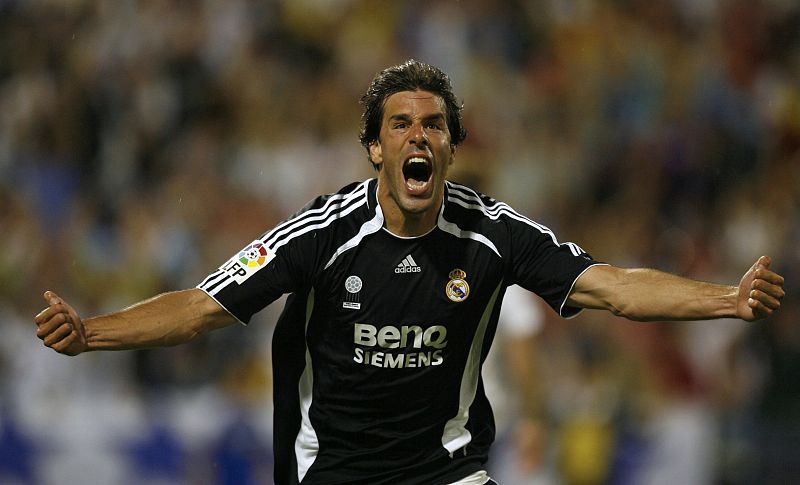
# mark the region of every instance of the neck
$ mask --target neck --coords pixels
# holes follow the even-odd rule
[[[428,214],[421,216],[417,214],[405,215],[398,220],[394,221],[385,214],[385,222],[384,226],[388,231],[397,236],[404,237],[412,237],[421,236],[430,232],[436,226],[437,216],[435,212],[431,218]]]
[[[378,199],[384,218],[384,226],[388,231],[397,236],[404,237],[414,237],[426,234],[432,230],[437,224],[438,216],[442,203],[441,199],[429,209],[421,212],[413,212],[404,210],[397,202],[388,191],[384,191],[379,185],[378,194]]]

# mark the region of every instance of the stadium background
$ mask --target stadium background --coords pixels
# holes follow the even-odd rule
[[[186,346],[171,349],[61,357],[42,347],[34,335],[33,316],[43,307],[42,290],[53,288],[86,315],[117,309],[158,292],[193,286],[222,261],[315,195],[372,174],[358,139],[359,97],[377,70],[412,57],[439,65],[452,76],[457,95],[464,100],[468,141],[458,153],[454,179],[474,184],[586,248],[595,258],[621,265],[652,266],[707,280],[733,283],[760,254],[770,254],[788,282],[783,312],[761,323],[635,324],[595,311],[564,322],[548,313],[537,339],[547,437],[540,470],[518,483],[577,484],[719,484],[786,483],[800,475],[800,332],[796,288],[800,265],[800,8],[795,0],[545,0],[528,2],[312,0],[262,2],[243,0],[109,2],[0,0],[0,484],[197,484],[269,483],[271,470],[269,337],[277,305],[262,312],[248,328],[230,328]]]

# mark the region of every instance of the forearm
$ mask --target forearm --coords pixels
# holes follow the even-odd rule
[[[204,333],[233,323],[236,320],[204,293],[200,290],[194,289],[161,294],[112,314],[85,319],[84,322],[89,350],[122,350],[175,345],[187,342]]]
[[[598,267],[597,271],[587,274],[588,278],[582,278],[570,298],[571,303],[581,307],[606,309],[617,315],[636,321],[669,320],[699,320],[737,316],[737,287],[696,281],[651,269],[625,269],[610,267]]]

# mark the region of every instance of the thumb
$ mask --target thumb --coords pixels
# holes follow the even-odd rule
[[[49,305],[54,305],[58,304],[63,303],[63,301],[58,295],[53,292],[48,290],[42,295]]]
[[[766,269],[768,269],[771,263],[771,258],[768,256],[761,256],[756,263],[756,267],[760,267]]]

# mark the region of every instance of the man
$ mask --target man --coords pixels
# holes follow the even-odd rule
[[[649,269],[622,269],[596,262],[574,243],[559,244],[551,231],[496,201],[445,179],[459,145],[464,139],[460,109],[445,73],[415,60],[381,71],[365,93],[361,138],[378,178],[345,187],[337,193],[319,198],[232,257],[194,289],[162,294],[115,313],[82,320],[73,308],[49,290],[44,296],[49,306],[35,317],[39,339],[58,352],[73,356],[89,350],[126,349],[179,344],[220,327],[243,322],[284,293],[291,293],[274,336],[276,483],[471,484],[493,483],[483,469],[494,433],[491,410],[483,390],[480,369],[493,338],[505,289],[514,283],[536,293],[565,318],[585,308],[604,309],[635,320],[681,320],[736,317],[752,321],[769,315],[781,306],[783,278],[770,270],[768,257],[761,257],[745,274],[737,287],[697,282]]]

